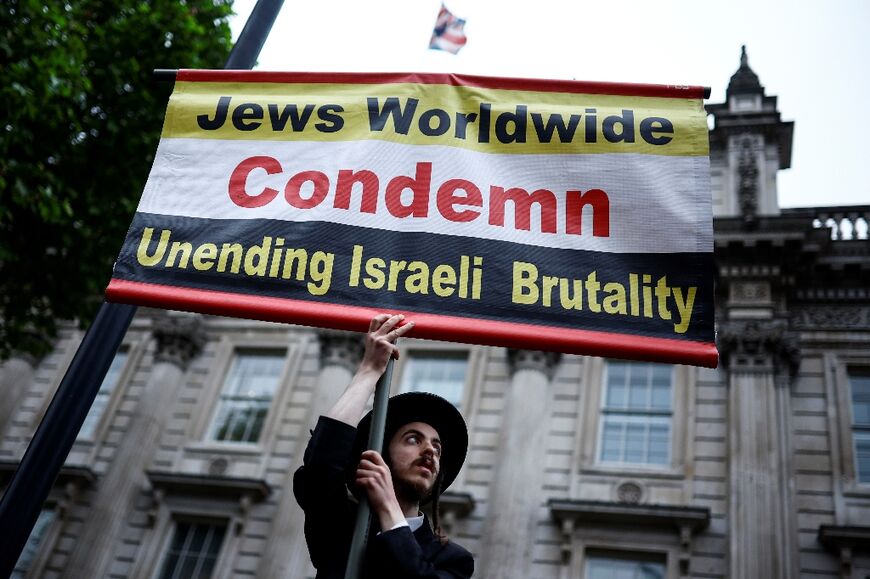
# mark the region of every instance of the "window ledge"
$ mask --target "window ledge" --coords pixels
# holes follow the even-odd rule
[[[568,521],[582,524],[589,522],[654,526],[661,527],[673,527],[678,530],[688,527],[693,533],[708,527],[711,517],[710,510],[705,507],[678,506],[651,504],[635,504],[585,500],[551,499],[548,503],[552,516],[561,523]]]
[[[843,490],[843,495],[850,498],[855,498],[870,499],[870,485],[864,484],[859,485],[853,482],[852,484],[847,487]]]
[[[185,450],[192,453],[215,454],[224,454],[229,455],[258,457],[262,455],[264,451],[261,445],[257,444],[231,443],[205,442],[188,443],[185,447]]]
[[[97,475],[90,467],[79,465],[63,465],[53,485],[53,489],[61,489],[61,493],[52,493],[57,497],[55,509],[61,519],[66,518],[70,506],[74,504],[77,497],[82,490],[92,487],[97,483]],[[0,487],[8,485],[13,477],[20,464],[19,460],[0,460]]]
[[[818,539],[820,543],[829,548],[839,549],[846,548],[858,548],[861,550],[870,550],[870,527],[866,526],[850,526],[820,525],[818,532]]]
[[[253,503],[265,500],[272,493],[272,488],[266,481],[261,479],[191,474],[150,470],[145,473],[153,490],[155,506],[147,512],[148,525],[153,527],[166,495],[175,495],[200,496],[238,502],[239,517],[234,517],[233,524],[236,534],[240,533],[247,520]]]
[[[270,495],[272,490],[270,485],[266,481],[261,479],[189,474],[150,470],[145,472],[153,489],[163,494],[179,494],[206,495],[212,497],[217,496],[239,500],[247,497],[256,502],[260,502]]]
[[[631,476],[635,478],[645,478],[669,480],[681,480],[685,478],[681,468],[668,467],[656,468],[645,467],[641,465],[628,464],[624,464],[601,465],[582,467],[579,474],[586,475],[619,476],[620,477]]]
[[[631,527],[645,526],[649,528],[670,529],[677,535],[680,544],[679,563],[681,575],[687,575],[692,551],[691,543],[693,535],[707,527],[711,519],[710,508],[700,507],[626,503],[584,500],[558,499],[549,499],[548,504],[552,517],[560,524],[563,537],[561,547],[563,563],[568,563],[574,551],[572,536],[576,528],[589,525]]]
[[[79,489],[87,488],[93,485],[97,479],[95,472],[89,466],[71,465],[63,465],[56,480],[55,485],[63,487],[70,484]],[[11,480],[20,463],[18,460],[0,460],[0,485],[7,485]]]
[[[446,516],[449,512],[454,518],[463,518],[467,516],[474,510],[476,503],[474,499],[470,493],[451,492],[449,491],[440,495],[439,500],[439,504],[442,511]]]

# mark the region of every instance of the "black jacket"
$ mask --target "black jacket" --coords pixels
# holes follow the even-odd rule
[[[356,503],[348,496],[346,481],[356,429],[344,423],[321,416],[304,453],[303,464],[294,474],[294,495],[305,513],[305,534],[311,560],[317,570],[316,579],[343,579],[356,516]],[[474,567],[472,554],[452,541],[442,545],[432,531],[428,520],[413,534],[408,526],[378,534],[377,518],[374,516],[367,546],[366,558],[361,575],[363,579],[461,579],[471,577]]]

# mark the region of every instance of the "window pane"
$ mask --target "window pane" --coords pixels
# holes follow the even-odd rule
[[[225,381],[209,436],[211,440],[230,442],[255,443],[259,440],[267,415],[279,383],[285,362],[285,351],[272,351],[270,352],[238,352],[235,356]]]
[[[608,417],[605,422],[602,435],[601,454],[601,460],[607,462],[622,462],[622,449],[624,445],[624,424],[617,421],[617,419]]]
[[[646,462],[645,457],[646,427],[642,424],[627,424],[626,436],[625,462],[632,463],[642,463]]]
[[[665,567],[663,563],[652,561],[645,561],[597,556],[587,556],[586,567],[586,579],[663,579],[665,575]]]
[[[237,395],[252,398],[269,398],[273,395],[284,364],[284,352],[261,353],[246,352],[237,354],[235,358],[225,383],[224,393],[230,395]]]
[[[160,579],[210,579],[226,530],[225,524],[219,524],[178,522],[176,525],[169,549],[166,555],[160,575]]]
[[[165,564],[167,569],[180,569],[181,567],[178,560],[179,556],[178,552],[171,551],[168,555]],[[173,577],[170,574],[169,577]],[[166,575],[163,576],[166,577]]]
[[[856,431],[854,436],[855,440],[856,468],[859,483],[870,483],[870,432],[860,431]]]
[[[634,362],[608,362],[605,404],[602,410],[602,420],[599,461],[629,464],[647,464],[666,465],[670,463],[672,407],[672,387],[673,367],[669,365]]]
[[[670,418],[660,416],[636,416],[626,413],[612,413],[605,416],[601,436],[600,455],[599,460],[603,462],[613,462],[637,464],[670,464]]]
[[[652,388],[652,396],[651,407],[654,409],[671,409],[671,386],[673,370],[671,366],[657,364],[653,365]]]
[[[121,374],[128,356],[127,350],[118,350],[115,355],[105,376],[92,405],[79,432],[78,438],[85,439],[92,438],[96,433],[96,429],[109,402],[111,395],[120,379]]]
[[[190,531],[190,524],[183,522],[176,523],[176,532],[173,536],[171,548],[173,550],[180,553],[187,538]]]
[[[618,363],[609,363],[607,368],[608,380],[608,384],[606,400],[606,407],[613,408],[621,409],[626,407],[626,379],[627,369],[626,364]]]
[[[203,551],[203,546],[208,535],[209,534],[210,526],[201,525],[197,525],[190,534],[191,538],[189,548],[189,550],[198,553]]]
[[[849,378],[851,389],[853,416],[854,424],[864,426],[870,427],[870,376],[859,376],[851,375]]]
[[[36,522],[23,548],[18,560],[15,565],[10,579],[23,579],[26,575],[37,555],[41,543],[48,529],[54,520],[55,516],[54,508],[44,507],[40,512]]]
[[[649,431],[650,435],[649,442],[649,453],[647,457],[649,463],[654,464],[667,464],[671,461],[669,460],[670,448],[670,430],[669,425],[652,424]]]
[[[197,560],[194,556],[186,555],[181,560],[173,575],[173,579],[184,579],[189,578],[193,579],[199,576],[195,572],[197,565]]]
[[[462,401],[467,367],[467,354],[463,352],[419,352],[411,351],[403,373],[402,380],[399,388],[399,392],[427,392],[439,395],[459,407]]]
[[[631,368],[629,380],[629,407],[633,409],[641,409],[648,408],[648,371],[649,369],[647,364],[634,364]]]

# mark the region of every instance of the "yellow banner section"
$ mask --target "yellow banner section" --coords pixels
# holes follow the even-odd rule
[[[412,145],[436,145],[503,154],[570,154],[623,153],[677,156],[700,156],[709,154],[706,115],[701,99],[689,99],[527,91],[413,83],[379,84],[235,83],[177,82],[170,100],[162,137],[262,141],[301,141],[330,142],[380,140]]]

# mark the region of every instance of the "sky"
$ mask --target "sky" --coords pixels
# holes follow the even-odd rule
[[[783,207],[870,204],[870,156],[867,152],[862,116],[870,100],[870,0],[809,1],[739,0],[716,2],[693,0],[612,0],[593,2],[562,0],[445,0],[446,7],[466,21],[467,45],[456,55],[427,48],[441,0],[319,0],[315,2],[286,1],[261,53],[257,70],[379,72],[383,71],[456,73],[495,76],[711,86],[710,103],[724,102],[728,81],[739,65],[741,45],[746,45],[750,64],[769,95],[777,96],[782,119],[796,121],[791,167],[778,173],[779,204]],[[230,22],[236,39],[256,1],[235,0],[236,17]]]

